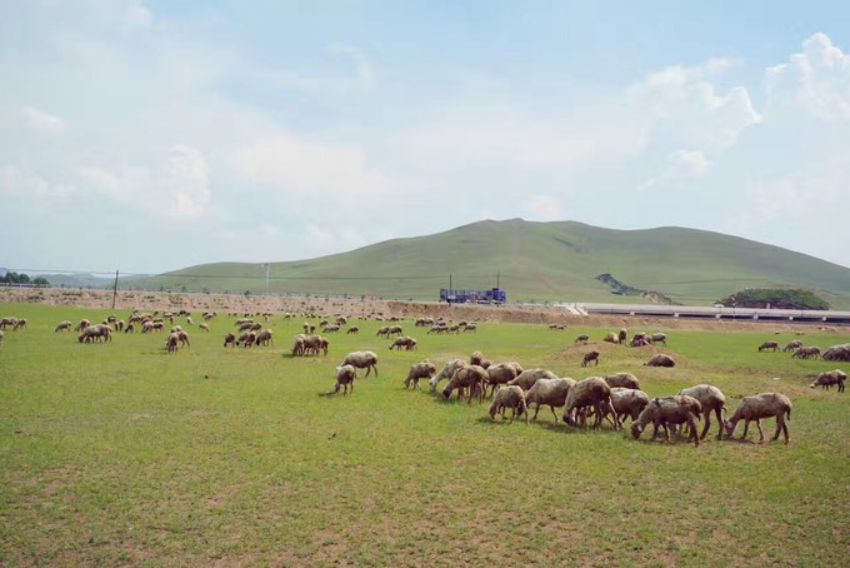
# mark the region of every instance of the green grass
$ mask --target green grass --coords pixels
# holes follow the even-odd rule
[[[271,321],[277,343],[271,349],[224,351],[220,338],[232,327],[226,319],[213,320],[211,335],[192,330],[192,347],[173,356],[163,354],[164,335],[117,335],[111,345],[79,345],[72,335],[52,334],[60,319],[102,318],[106,312],[0,304],[0,313],[29,318],[30,330],[7,334],[0,356],[0,565],[230,564],[275,564],[444,565],[496,563],[662,565],[846,565],[850,544],[850,504],[846,492],[850,445],[850,395],[809,390],[805,375],[837,366],[828,362],[791,360],[788,354],[756,353],[756,346],[773,334],[670,332],[669,350],[682,364],[675,369],[642,369],[647,351],[604,345],[599,373],[634,370],[650,395],[665,395],[701,381],[721,387],[733,408],[739,396],[777,389],[793,399],[790,445],[707,441],[700,446],[634,440],[610,429],[582,431],[553,423],[550,413],[534,424],[490,422],[485,405],[445,402],[425,392],[407,392],[400,386],[409,365],[427,356],[438,363],[480,349],[493,361],[518,360],[527,367],[544,366],[563,376],[586,377],[571,339],[583,331],[598,339],[604,330],[579,328],[554,333],[539,325],[484,324],[478,333],[453,337],[429,336],[405,322],[406,331],[419,340],[419,353],[392,353],[373,335],[378,323],[360,322],[360,336],[333,335],[330,357],[294,359],[282,356],[301,322]],[[333,385],[333,367],[347,351],[370,348],[380,353],[379,378],[358,379],[352,397],[320,397]],[[804,335],[803,341],[823,347],[847,340],[835,335]]]
[[[678,302],[706,305],[745,288],[795,287],[812,289],[836,308],[850,308],[850,269],[771,245],[716,233],[675,227],[630,231],[611,230],[572,222],[535,223],[516,219],[502,222],[485,221],[422,237],[391,240],[344,253],[308,260],[271,264],[270,290],[281,292],[308,292],[314,294],[366,294],[391,298],[438,299],[439,288],[448,286],[450,272],[456,288],[488,288],[494,286],[498,272],[511,301],[644,302],[639,296],[616,296],[609,287],[596,280],[596,276],[607,272],[628,286],[663,293]],[[218,263],[193,267],[138,282],[149,290],[159,288],[222,291],[264,290],[264,265],[243,263]]]

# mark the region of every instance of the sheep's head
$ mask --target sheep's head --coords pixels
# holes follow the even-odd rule
[[[638,439],[642,433],[643,430],[643,426],[638,422],[633,422],[631,428],[631,433],[633,437],[633,438]]]
[[[733,433],[735,428],[735,423],[731,420],[727,420],[724,425],[727,437],[731,437]]]

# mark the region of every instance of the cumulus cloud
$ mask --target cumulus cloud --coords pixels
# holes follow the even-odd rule
[[[776,114],[801,109],[815,117],[826,120],[850,118],[850,56],[834,45],[828,36],[823,33],[815,33],[802,43],[803,51],[791,55],[787,63],[768,68],[766,73],[769,102],[769,111]]]
[[[54,134],[62,133],[65,127],[64,122],[61,118],[42,109],[31,106],[26,106],[22,108],[21,113],[27,124],[30,128],[41,133]]]
[[[272,186],[284,192],[320,192],[328,194],[356,196],[389,192],[394,186],[393,181],[386,175],[369,167],[366,151],[360,146],[318,143],[285,132],[278,132],[271,135],[260,137],[237,149],[233,154],[232,160],[236,171],[249,181]]]
[[[702,151],[680,149],[668,154],[665,166],[660,174],[649,179],[643,182],[639,185],[639,189],[648,189],[673,181],[680,181],[685,179],[699,177],[705,174],[708,170],[711,163]]]
[[[4,165],[0,171],[0,193],[25,199],[30,198],[35,198],[39,200],[50,199],[60,199],[69,197],[75,194],[77,190],[73,185],[51,182],[37,174],[23,170],[13,165]]]

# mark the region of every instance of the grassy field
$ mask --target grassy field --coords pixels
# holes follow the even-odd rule
[[[329,357],[294,359],[284,355],[300,322],[271,321],[277,344],[269,349],[225,351],[220,338],[233,327],[226,318],[213,321],[210,335],[192,330],[192,348],[171,356],[164,354],[164,335],[117,335],[110,345],[80,345],[73,335],[53,334],[53,326],[62,319],[102,318],[106,312],[0,304],[0,314],[28,318],[29,330],[7,334],[0,353],[0,562],[6,566],[103,564],[443,565],[575,562],[580,565],[846,565],[850,554],[850,500],[846,488],[850,465],[850,395],[809,390],[806,375],[837,366],[823,361],[793,361],[787,354],[757,353],[755,347],[773,333],[671,332],[668,352],[681,362],[676,369],[642,369],[648,351],[604,345],[599,373],[632,370],[650,395],[666,395],[702,381],[721,387],[734,408],[739,396],[775,390],[789,395],[794,403],[790,445],[708,440],[700,446],[634,440],[609,428],[587,432],[554,423],[549,413],[533,424],[490,422],[485,405],[445,402],[425,392],[406,392],[401,384],[409,365],[427,356],[436,363],[480,349],[493,361],[518,360],[527,368],[544,365],[562,376],[588,377],[570,340],[583,331],[598,339],[604,330],[577,328],[552,333],[543,326],[487,324],[478,333],[454,337],[429,336],[406,322],[406,331],[419,340],[419,352],[395,353],[374,336],[376,322],[359,322],[360,336],[333,335]],[[380,353],[379,378],[358,379],[353,397],[321,397],[333,385],[333,368],[347,351],[369,348]],[[824,346],[847,341],[846,335],[804,335],[804,342]]]
[[[389,298],[437,300],[440,287],[448,287],[451,272],[455,288],[489,288],[495,285],[497,273],[511,301],[646,302],[639,296],[617,296],[595,277],[608,272],[625,284],[666,294],[678,302],[705,305],[746,288],[801,287],[813,290],[836,308],[850,308],[850,269],[815,258],[770,245],[722,234],[677,227],[627,231],[607,229],[574,222],[532,222],[514,219],[505,221],[484,221],[421,237],[390,240],[340,254],[311,259],[270,264],[270,290],[280,292],[310,292],[314,294],[367,294]],[[138,285],[154,290],[161,286],[172,289],[223,291],[264,290],[265,267],[261,264],[239,263],[218,263],[197,266],[140,281]]]

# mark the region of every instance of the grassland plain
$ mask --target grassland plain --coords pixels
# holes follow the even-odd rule
[[[792,334],[672,331],[668,351],[681,361],[676,369],[641,368],[651,350],[604,345],[598,373],[634,370],[650,395],[665,395],[703,381],[719,386],[735,407],[739,396],[775,390],[792,397],[791,445],[708,440],[697,449],[688,444],[635,441],[609,428],[585,432],[554,423],[549,413],[533,424],[490,422],[484,405],[443,401],[425,392],[407,392],[400,384],[411,364],[426,357],[438,363],[480,349],[493,361],[518,360],[527,367],[546,366],[562,376],[582,378],[598,371],[579,368],[581,350],[570,342],[580,332],[599,339],[604,330],[578,327],[555,333],[540,325],[485,324],[476,335],[430,336],[405,322],[406,331],[419,340],[419,352],[388,352],[388,342],[375,337],[376,322],[358,322],[360,336],[333,335],[329,357],[291,359],[285,354],[302,321],[271,320],[276,345],[267,349],[224,351],[221,336],[233,326],[226,317],[212,321],[210,335],[192,328],[192,349],[166,356],[163,335],[117,335],[110,345],[80,345],[74,336],[52,333],[58,320],[103,317],[106,311],[24,305],[0,305],[0,314],[28,318],[29,330],[8,333],[0,354],[0,562],[5,565],[153,564],[404,565],[575,562],[582,565],[846,565],[850,552],[850,500],[846,488],[850,465],[850,394],[809,390],[806,375],[837,366],[833,362],[792,360],[788,354],[755,352],[763,339],[790,340]],[[370,348],[380,353],[379,378],[358,379],[353,397],[321,397],[333,385],[333,368],[349,350]],[[806,344],[827,345],[846,341],[845,334],[803,335]]]

